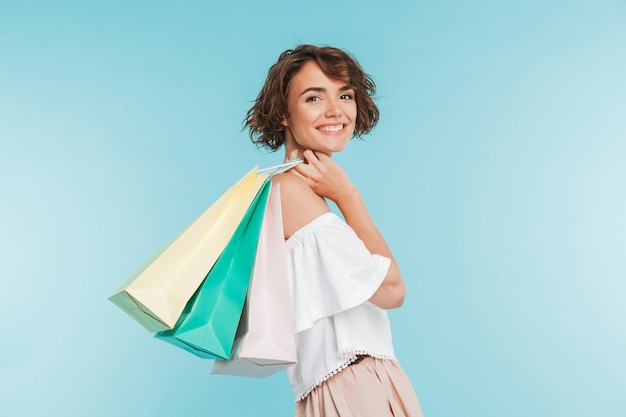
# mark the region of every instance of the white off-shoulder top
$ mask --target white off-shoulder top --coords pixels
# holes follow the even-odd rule
[[[386,312],[368,301],[383,281],[390,264],[390,259],[375,254],[371,254],[357,235],[343,220],[333,213],[325,213],[296,232],[286,241],[287,255],[287,266],[293,309],[297,363],[286,370],[296,401],[305,398],[316,386],[347,367],[360,355],[368,355],[379,358],[395,360],[389,321]]]

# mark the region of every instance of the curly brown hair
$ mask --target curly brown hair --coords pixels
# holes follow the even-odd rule
[[[277,151],[285,141],[285,127],[282,123],[285,117],[289,117],[288,110],[288,96],[291,80],[299,72],[303,65],[310,61],[315,61],[327,76],[344,82],[355,91],[355,99],[357,106],[357,115],[354,136],[359,138],[372,130],[379,120],[379,111],[373,100],[376,86],[372,78],[364,71],[359,63],[346,51],[329,46],[319,47],[305,44],[285,51],[280,55],[278,61],[270,68],[266,81],[252,107],[248,110],[244,123],[244,128],[249,128],[249,134],[252,142],[271,151]]]

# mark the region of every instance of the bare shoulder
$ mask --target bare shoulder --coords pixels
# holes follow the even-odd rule
[[[280,185],[281,202],[281,206],[283,214],[283,225],[286,239],[298,230],[319,216],[330,211],[329,207],[325,200],[314,192],[312,190],[303,179],[290,172],[273,176],[272,183]]]

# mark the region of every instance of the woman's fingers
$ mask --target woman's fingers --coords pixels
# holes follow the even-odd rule
[[[300,164],[294,167],[292,172],[304,180],[314,192],[321,196],[335,201],[354,187],[344,170],[334,162],[330,156],[324,153],[306,150],[302,152],[302,156],[306,163]]]
[[[303,153],[303,157],[306,163],[300,164],[296,166],[297,171],[302,175],[306,177],[310,181],[317,182],[324,181],[324,174],[327,170],[324,164],[318,159],[318,154],[310,150],[305,150]]]
[[[314,166],[318,166],[319,159],[316,153],[313,151],[307,149],[303,152],[303,156],[306,162]]]
[[[328,154],[321,152],[314,151],[313,153],[319,162],[323,162],[321,163],[332,161],[332,159]]]

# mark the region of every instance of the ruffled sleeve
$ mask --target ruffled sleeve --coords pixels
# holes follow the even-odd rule
[[[294,326],[296,333],[312,327],[314,322],[325,317],[332,316],[366,302],[378,288],[386,275],[391,261],[387,258],[371,253],[352,229],[334,213],[326,213],[300,229],[287,240],[287,266],[294,309]]]

